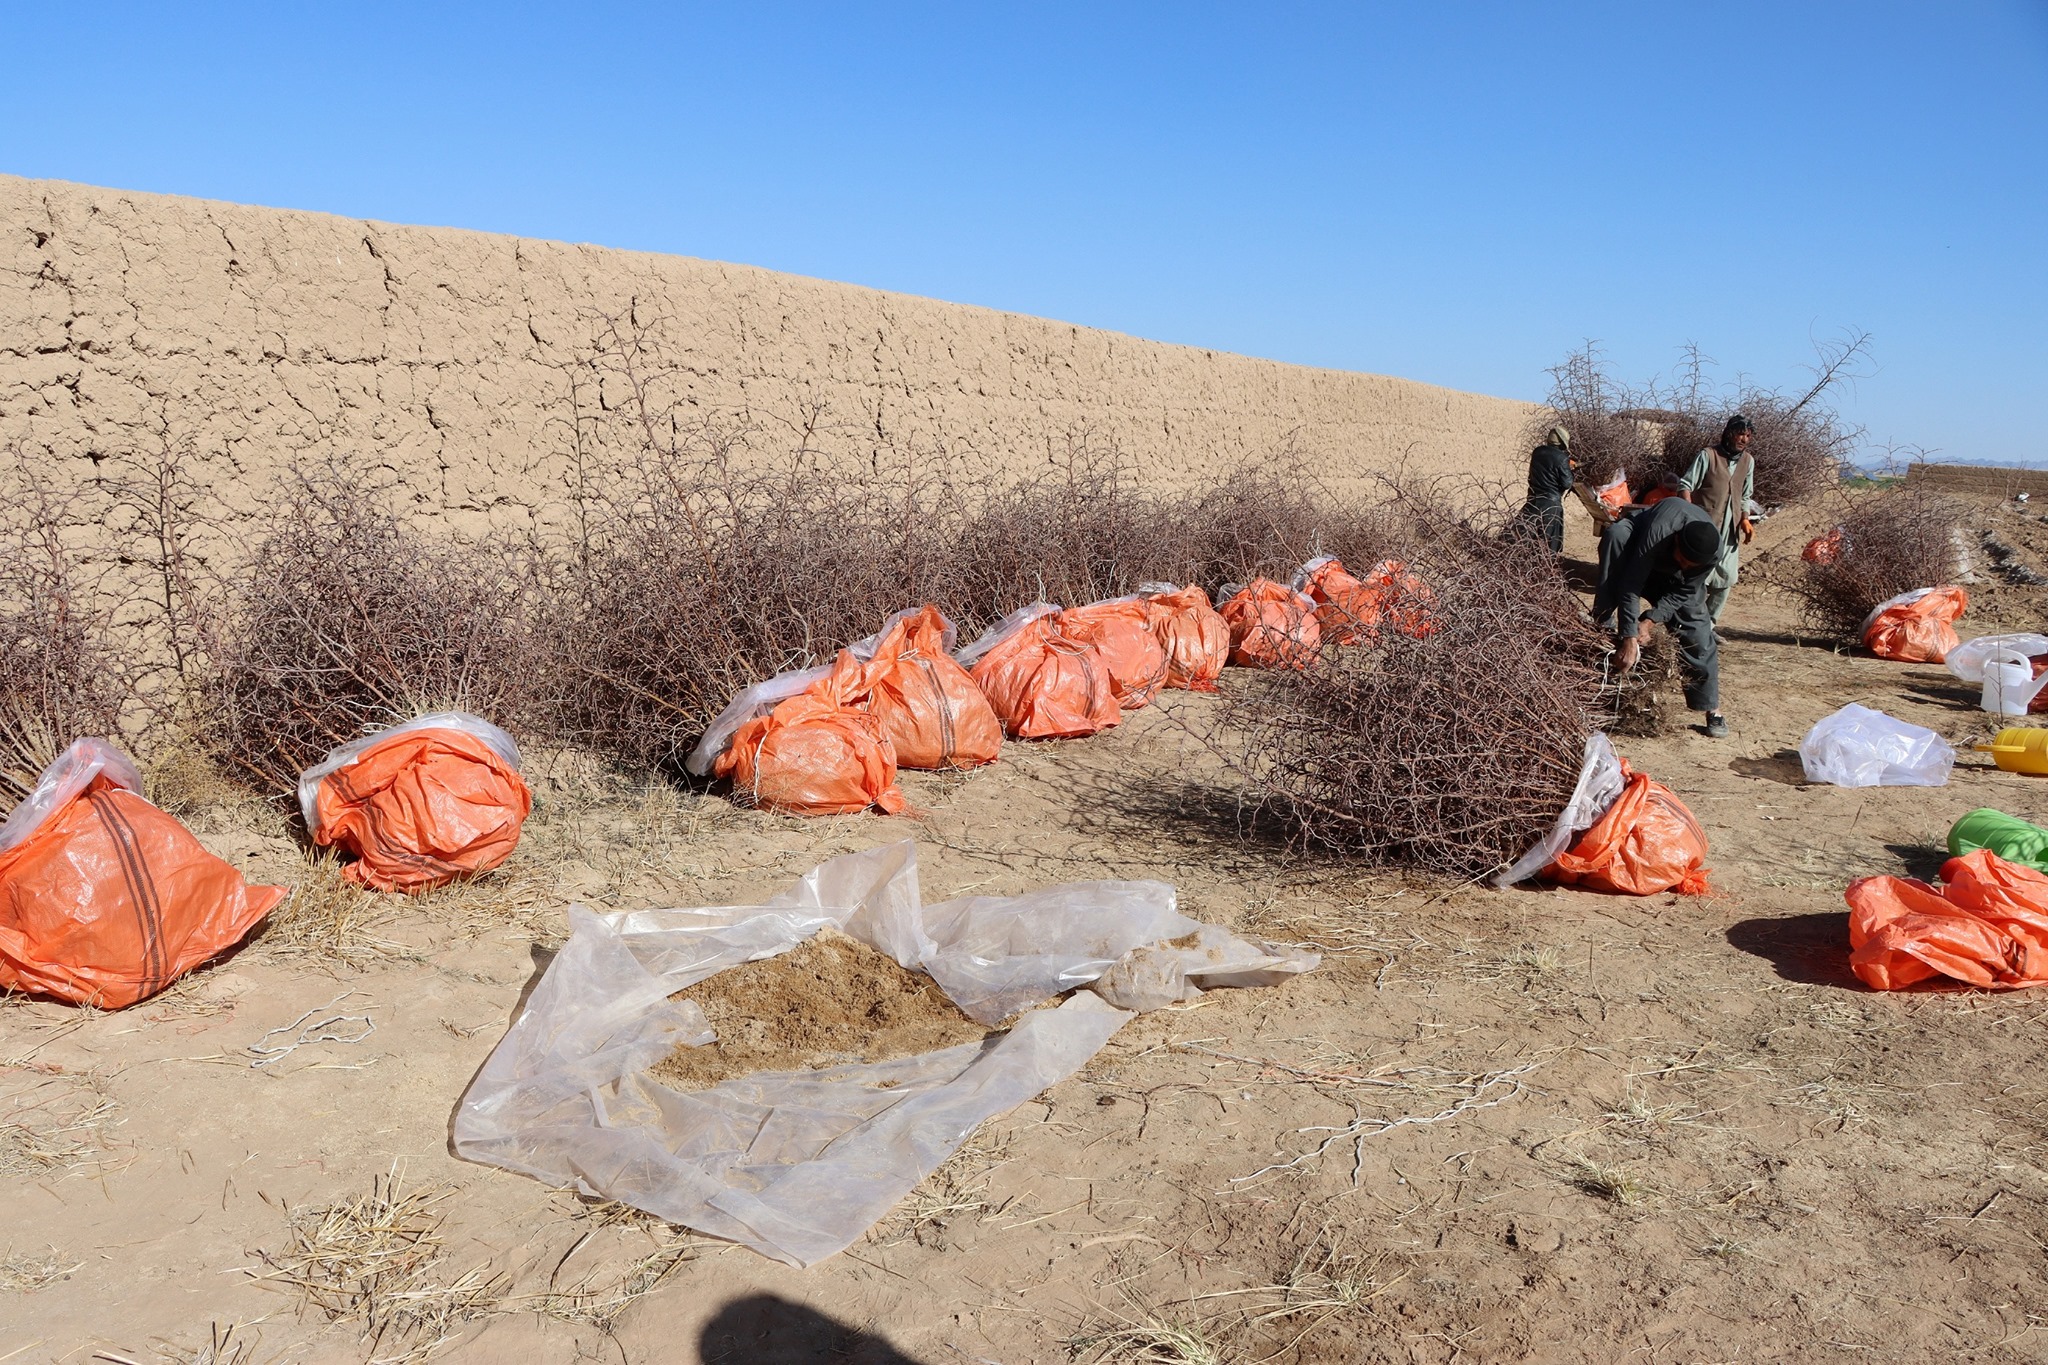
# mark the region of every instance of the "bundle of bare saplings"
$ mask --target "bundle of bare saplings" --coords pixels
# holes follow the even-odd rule
[[[1839,383],[1853,376],[1867,352],[1868,336],[1856,335],[1820,347],[1809,382],[1787,392],[1744,381],[1723,388],[1710,382],[1711,362],[1690,346],[1674,380],[1631,385],[1615,379],[1597,348],[1590,343],[1550,370],[1553,382],[1546,410],[1533,420],[1528,436],[1534,445],[1555,422],[1568,429],[1581,478],[1597,488],[1623,476],[1638,503],[1681,477],[1700,451],[1716,445],[1727,417],[1739,413],[1752,421],[1756,501],[1768,509],[1806,502],[1833,489],[1860,433],[1844,423],[1826,399]]]
[[[1873,610],[1898,595],[1954,582],[1960,566],[1956,542],[1963,509],[1953,500],[1919,483],[1908,482],[1884,488],[1839,492],[1834,526],[1799,559],[1775,559],[1769,566],[1769,577],[1801,602],[1808,625],[1818,633],[1851,647],[1863,644],[1862,634]]]
[[[1434,489],[1411,487],[1397,491],[1387,505],[1405,534],[1411,590],[1424,600],[1406,604],[1416,628],[1394,628],[1402,603],[1347,648],[1326,650],[1306,669],[1265,673],[1231,698],[1217,742],[1254,793],[1255,817],[1273,820],[1302,843],[1375,861],[1464,876],[1482,874],[1512,860],[1547,833],[1572,795],[1599,704],[1601,643],[1561,578],[1528,572],[1526,553],[1503,528],[1508,508],[1461,514]]]

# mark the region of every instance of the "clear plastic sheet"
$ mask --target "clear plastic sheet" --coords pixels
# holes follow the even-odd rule
[[[460,712],[436,712],[363,736],[334,749],[319,763],[302,773],[298,788],[298,798],[303,819],[309,829],[317,828],[316,795],[320,782],[329,775],[354,762],[374,746],[401,735],[427,730],[442,729],[469,735],[488,747],[516,771],[521,768],[521,756],[516,741],[503,729],[477,716]]]
[[[45,821],[85,790],[96,777],[103,775],[114,785],[141,795],[144,782],[130,757],[106,740],[87,737],[73,741],[41,775],[35,788],[16,806],[0,826],[0,854],[25,842]]]
[[[1581,771],[1574,792],[1550,833],[1495,878],[1492,885],[1501,890],[1536,876],[1587,829],[1591,828],[1617,799],[1626,785],[1622,764],[1606,734],[1597,731],[1587,739]]]
[[[1129,1009],[1185,998],[1205,987],[1270,984],[1316,965],[1314,955],[1256,944],[1179,916],[1164,884],[1100,882],[1057,887],[1015,900],[981,897],[921,907],[914,844],[902,842],[830,860],[764,906],[597,914],[572,906],[572,934],[460,1103],[452,1130],[457,1155],[623,1202],[796,1265],[809,1265],[849,1245],[985,1122],[1077,1071],[1130,1016]],[[668,997],[721,969],[786,951],[831,924],[906,962],[949,973],[982,1008],[1038,991],[1026,1004],[1090,980],[1101,989],[1028,1014],[991,1039],[896,1061],[750,1076],[689,1094],[667,1090],[644,1075],[676,1046],[713,1040],[701,1009]],[[1150,931],[1180,936],[1180,944],[1142,938]]]
[[[1946,786],[1955,758],[1954,748],[1936,732],[1895,719],[1879,711],[1853,703],[1818,722],[1801,742],[1800,753],[1806,780],[1854,788],[1877,786]]]

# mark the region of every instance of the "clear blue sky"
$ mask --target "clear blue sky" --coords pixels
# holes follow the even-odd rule
[[[709,257],[1074,321],[1153,338],[1535,399],[1548,387],[1544,368],[1590,337],[1632,378],[1667,370],[1688,340],[1734,371],[1790,386],[1816,338],[1853,326],[1874,333],[1877,366],[1841,404],[1875,439],[1939,447],[1949,459],[2048,460],[2048,2],[1635,4],[1185,5],[207,5],[11,4],[0,16],[9,69],[0,84],[0,170],[17,174]]]

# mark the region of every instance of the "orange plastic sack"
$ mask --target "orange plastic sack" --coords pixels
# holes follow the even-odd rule
[[[1112,693],[1121,711],[1137,710],[1147,706],[1167,682],[1168,662],[1165,649],[1154,632],[1153,622],[1162,612],[1143,599],[1115,599],[1063,611],[1059,617],[1059,630],[1074,639],[1094,646],[1109,675]]]
[[[1331,555],[1307,562],[1295,575],[1293,586],[1316,603],[1315,618],[1322,640],[1337,644],[1349,644],[1375,634],[1382,615],[1383,593],[1379,587],[1371,586],[1349,573],[1340,560]]]
[[[506,732],[478,718],[458,713],[436,713],[338,749],[300,779],[300,801],[312,840],[356,855],[341,871],[346,880],[374,890],[412,894],[497,867],[514,851],[533,801],[520,772],[518,748]]]
[[[1842,527],[1836,527],[1808,542],[1801,552],[1801,559],[1806,562],[1822,566],[1831,565],[1838,560],[1842,552],[1844,541],[1844,533]]]
[[[286,897],[285,887],[249,886],[234,868],[206,851],[178,821],[139,796],[140,779],[127,757],[102,740],[78,740],[46,771],[35,792],[0,827],[0,986],[113,1010],[133,1004],[160,991],[195,967],[232,947]]]
[[[1595,489],[1598,500],[1614,512],[1618,513],[1630,505],[1631,496],[1625,472],[1618,474],[1613,480]]]
[[[879,716],[847,706],[847,697],[859,694],[864,682],[862,661],[842,650],[826,675],[808,690],[741,724],[715,763],[714,776],[731,779],[735,793],[777,813],[813,815],[857,813],[873,806],[893,815],[907,810],[907,802],[897,783],[896,755]]]
[[[1941,976],[1985,988],[2008,989],[2048,984],[2048,875],[2004,860],[1987,848],[1950,859],[1939,872],[1945,886],[1941,890],[1915,879],[1887,876],[1858,879],[1847,888],[1852,970],[1872,989],[1893,991]]]
[[[1707,838],[1694,816],[1671,790],[1642,774],[1632,774],[1624,760],[1622,768],[1625,786],[1603,815],[1541,873],[1547,881],[1633,895],[1648,895],[1670,890],[1693,896],[1708,893]]]
[[[1211,692],[1218,690],[1217,681],[1228,660],[1230,648],[1230,627],[1212,606],[1208,595],[1198,584],[1179,589],[1167,588],[1142,594],[1159,609],[1152,627],[1165,652],[1167,663],[1166,687]]]
[[[1879,657],[1906,662],[1940,662],[1960,642],[1952,624],[1968,610],[1968,596],[1962,587],[1950,585],[1906,593],[1880,604],[1865,621],[1861,636],[1866,647]]]
[[[936,607],[928,605],[898,619],[883,632],[863,673],[861,693],[854,703],[880,720],[883,734],[891,741],[899,767],[915,769],[969,768],[996,760],[1000,749],[1003,728],[991,705],[966,670],[956,663],[946,648],[946,623]]]
[[[1432,633],[1438,626],[1431,608],[1435,602],[1434,592],[1400,560],[1388,559],[1376,563],[1363,581],[1367,589],[1377,594],[1382,615],[1400,633],[1419,639]]]
[[[1287,667],[1305,670],[1319,655],[1321,634],[1314,600],[1273,580],[1261,578],[1253,580],[1218,608],[1230,631],[1230,664],[1257,668]]]
[[[1661,484],[1649,491],[1641,500],[1641,505],[1649,507],[1669,498],[1682,496],[1677,489],[1665,486]]]
[[[995,628],[976,647],[970,647],[972,677],[990,703],[1008,735],[1017,738],[1067,738],[1091,735],[1120,723],[1121,715],[1107,666],[1094,646],[1067,635],[1060,627],[1057,608],[1032,607]]]

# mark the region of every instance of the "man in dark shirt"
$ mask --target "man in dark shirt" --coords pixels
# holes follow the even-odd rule
[[[1615,620],[1616,666],[1625,670],[1636,665],[1647,623],[1663,624],[1671,631],[1678,646],[1688,708],[1706,712],[1706,735],[1723,739],[1729,732],[1718,698],[1718,644],[1706,605],[1705,588],[1724,550],[1720,530],[1702,509],[1680,498],[1669,498],[1620,518],[1602,540],[1599,586],[1592,609],[1595,619],[1604,623],[1611,613]]]
[[[1532,451],[1529,463],[1526,501],[1516,521],[1531,535],[1546,543],[1554,556],[1562,554],[1564,525],[1563,498],[1568,493],[1577,493],[1598,522],[1603,524],[1612,517],[1575,481],[1576,462],[1569,453],[1570,435],[1562,425],[1552,425],[1546,434],[1544,442]]]

